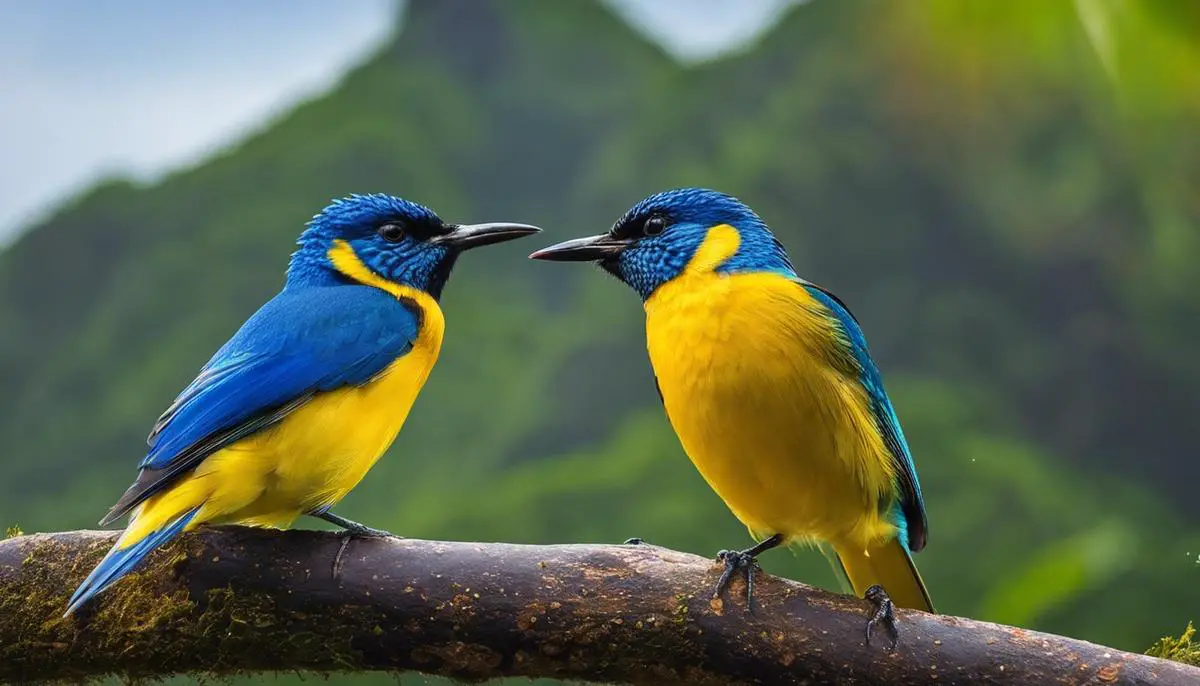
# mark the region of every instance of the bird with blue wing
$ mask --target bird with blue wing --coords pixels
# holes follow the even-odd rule
[[[833,293],[798,276],[785,250],[760,217],[738,199],[709,189],[687,188],[652,195],[634,206],[605,234],[562,242],[530,255],[541,260],[594,262],[635,290],[644,302],[648,351],[665,411],[688,456],[708,483],[760,543],[744,550],[722,551],[717,558],[726,565],[713,597],[719,596],[735,574],[745,574],[748,598],[752,598],[756,556],[778,545],[820,543],[846,586],[874,603],[876,610],[867,625],[867,640],[880,622],[896,638],[893,604],[933,612],[932,602],[910,555],[925,547],[928,525],[913,458],[858,321]]]
[[[318,517],[361,537],[390,535],[334,514],[330,509],[349,493],[393,442],[439,355],[445,323],[438,299],[461,252],[537,233],[537,227],[515,223],[449,224],[421,205],[392,196],[372,193],[335,200],[314,217],[300,236],[281,291],[257,311],[211,359],[154,424],[136,479],[100,523],[105,526],[129,514],[128,524],[110,551],[70,597],[68,615],[136,567],[149,552],[200,524],[229,523],[285,529],[303,514]]]

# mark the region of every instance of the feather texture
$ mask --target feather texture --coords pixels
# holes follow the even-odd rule
[[[120,540],[75,591],[70,599],[64,617],[71,614],[90,599],[105,590],[114,582],[129,572],[153,550],[177,536],[195,516],[199,508],[195,508],[175,518],[165,526],[152,532],[134,543],[125,545]]]
[[[858,382],[862,385],[870,400],[872,414],[894,461],[899,488],[899,500],[903,521],[899,522],[901,537],[908,549],[915,552],[921,550],[926,542],[928,526],[924,503],[913,459],[894,409],[884,387],[881,375],[868,350],[866,340],[856,319],[840,299],[827,290],[808,282],[801,281],[802,285],[829,313],[837,321],[841,334],[833,344],[845,347],[856,363]],[[886,510],[892,503],[885,502],[881,504]]]

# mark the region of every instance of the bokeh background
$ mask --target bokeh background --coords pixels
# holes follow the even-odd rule
[[[353,192],[387,191],[427,203],[451,220],[519,220],[547,227],[543,242],[604,230],[634,201],[665,187],[704,184],[742,197],[780,234],[801,274],[840,293],[863,323],[914,451],[930,511],[931,543],[916,559],[941,611],[1058,632],[1138,651],[1200,616],[1200,354],[1200,4],[1186,0],[945,0],[675,1],[645,0],[360,0],[344,3],[61,2],[3,5],[0,203],[0,523],[34,531],[90,527],[131,481],[148,426],[212,353],[278,286],[296,234],[328,199]],[[749,539],[683,456],[655,397],[636,296],[595,270],[525,261],[536,240],[475,252],[462,260],[442,299],[449,326],[442,357],[394,448],[340,508],[341,514],[412,537],[531,542],[618,542],[631,535],[704,555]],[[762,558],[767,570],[827,586],[833,579],[820,555],[777,553]]]

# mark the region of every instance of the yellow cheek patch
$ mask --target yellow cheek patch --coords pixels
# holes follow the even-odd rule
[[[392,282],[382,277],[368,267],[358,256],[350,245],[344,240],[336,239],[327,254],[328,259],[336,270],[343,275],[359,283],[381,289],[398,297],[412,298],[415,289]]]
[[[436,350],[440,348],[445,326],[443,315],[437,302],[432,296],[416,288],[387,280],[366,266],[346,241],[336,238],[327,255],[335,270],[358,283],[380,289],[399,299],[415,303],[421,311],[423,324],[419,333],[418,344]]]
[[[709,274],[735,254],[740,246],[740,234],[734,227],[727,224],[721,224],[709,228],[703,241],[684,269],[683,274],[694,275]]]

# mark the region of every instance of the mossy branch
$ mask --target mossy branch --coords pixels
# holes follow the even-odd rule
[[[959,618],[900,611],[902,637],[895,652],[862,642],[867,603],[765,575],[756,584],[756,611],[747,611],[740,582],[733,585],[729,601],[711,601],[707,595],[719,571],[710,560],[653,546],[539,546],[370,539],[349,541],[336,579],[332,565],[345,539],[332,533],[218,528],[197,532],[154,554],[142,572],[127,578],[72,618],[61,618],[69,593],[113,542],[113,532],[75,532],[22,536],[0,541],[0,682],[75,679],[114,674],[130,678],[186,673],[228,674],[274,670],[356,671],[412,670],[473,680],[510,675],[638,684],[825,683],[888,684],[1199,684],[1200,669],[1057,636]]]
[[[1193,637],[1197,631],[1190,622],[1179,639],[1169,636],[1161,639],[1145,653],[1146,654],[1200,667],[1200,642],[1193,642]]]

